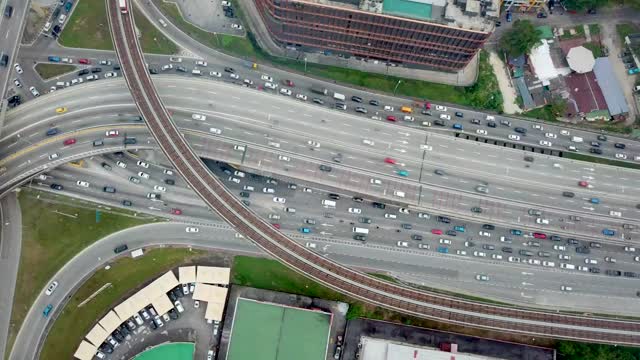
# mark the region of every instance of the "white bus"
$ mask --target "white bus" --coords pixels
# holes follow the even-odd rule
[[[369,229],[356,227],[352,227],[354,228],[352,229],[354,233],[362,234],[366,234],[365,235],[369,233]]]
[[[126,2],[128,0],[119,0],[119,6],[121,13],[125,14],[129,11],[128,10]]]

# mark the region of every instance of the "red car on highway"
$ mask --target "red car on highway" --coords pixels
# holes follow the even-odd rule
[[[175,215],[181,215],[182,213],[183,212],[179,209],[175,208],[171,210],[171,213]]]
[[[578,184],[581,187],[588,187],[589,185],[587,181],[579,181]]]
[[[91,64],[91,61],[90,60],[85,58],[82,58],[77,61],[81,64]]]
[[[389,115],[387,117],[388,122],[389,121],[391,121],[396,122],[397,120],[395,116]]]
[[[439,229],[432,229],[431,232],[432,234],[437,235],[442,235],[443,233],[443,231]]]
[[[295,87],[295,85],[293,81],[289,80],[284,80],[282,81],[283,85],[290,87]]]
[[[425,102],[425,109],[427,110],[431,109],[431,104],[429,102]]]
[[[76,139],[75,138],[72,138],[64,140],[63,144],[66,146],[75,144],[76,143]]]
[[[547,237],[547,235],[543,233],[539,233],[535,232],[537,233],[533,233],[534,238],[539,239],[546,239]]]
[[[276,223],[271,224],[275,227],[273,228],[279,229],[281,228],[280,224]]]
[[[390,164],[396,164],[396,160],[392,158],[387,157],[387,158],[384,159],[384,162]]]

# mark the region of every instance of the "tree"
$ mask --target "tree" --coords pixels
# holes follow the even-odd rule
[[[608,4],[608,0],[564,0],[564,4],[568,10],[584,10],[595,9],[604,5]]]
[[[529,20],[516,20],[513,24],[512,28],[506,32],[504,34],[500,40],[500,47],[513,58],[524,54],[528,54],[533,47],[540,42],[539,32]]]

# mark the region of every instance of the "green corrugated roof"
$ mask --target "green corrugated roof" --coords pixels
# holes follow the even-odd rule
[[[585,118],[601,118],[599,117],[609,118],[610,116],[610,114],[608,110],[594,110],[596,111],[592,111],[586,114]]]
[[[540,35],[539,39],[552,39],[553,37],[553,32],[551,26],[547,25],[543,26],[540,26],[536,28],[538,31]]]
[[[384,0],[383,5],[383,10],[382,12],[386,14],[412,18],[423,20],[432,20],[432,5],[409,0]]]

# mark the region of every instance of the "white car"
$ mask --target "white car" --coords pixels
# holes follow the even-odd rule
[[[103,76],[106,78],[117,77],[117,73],[115,72],[108,72]]]
[[[484,231],[480,231],[479,234],[481,236],[485,237],[489,237],[492,235],[488,232]]]
[[[222,130],[217,128],[210,128],[209,130],[211,133],[219,135],[222,134]]]
[[[71,80],[71,85],[74,85],[79,84],[83,82],[83,79],[81,78],[75,78]]]
[[[482,274],[478,274],[475,276],[476,280],[481,281],[489,281],[489,279],[488,275]]]
[[[174,172],[173,171],[168,169],[164,169],[163,172],[164,174],[172,176],[173,174],[174,176]]]
[[[248,79],[244,79],[243,83],[247,86],[253,86],[254,84],[254,82],[252,80]]]
[[[33,86],[32,85],[29,89],[29,90],[32,94],[35,97],[39,97],[40,95],[39,91]]]
[[[500,254],[493,254],[492,253],[491,258],[497,260],[502,260],[503,258],[504,257]]]
[[[426,220],[430,219],[430,215],[427,213],[420,212],[417,214],[418,218],[423,219],[428,219]]]
[[[616,153],[615,156],[618,159],[627,159],[627,155],[622,153]]]
[[[286,203],[286,198],[278,197],[273,197],[273,201],[277,203],[281,203],[282,204]]]
[[[375,145],[374,141],[367,139],[363,139],[362,143],[366,145],[374,146]]]
[[[167,25],[167,24],[163,19],[159,19],[158,22],[164,27],[168,26]]]
[[[94,81],[99,79],[98,75],[92,74],[94,75],[90,75],[85,78],[87,82],[88,81]]]
[[[278,88],[277,84],[274,84],[270,82],[265,82],[264,86],[267,88],[274,90]]]
[[[186,232],[189,233],[197,233],[199,232],[199,228],[195,227],[186,227]]]
[[[308,143],[307,144],[312,147],[317,148],[321,147],[320,146],[320,143],[319,143],[315,141],[310,140],[306,142]]]
[[[394,107],[387,105],[385,105],[383,109],[385,110],[383,111],[390,111],[390,112],[394,111]]]
[[[143,161],[139,161],[138,160],[137,165],[144,168],[149,168],[149,164]]]
[[[138,176],[143,177],[141,178],[149,179],[150,177],[151,176],[147,173],[143,172],[138,172]]]
[[[20,80],[16,78],[15,80],[14,78],[14,83],[16,87],[22,87],[22,85],[20,81],[18,81]]]
[[[50,29],[52,25],[52,23],[48,21],[47,21],[44,26],[43,29],[44,32],[48,32]]]
[[[316,249],[317,248],[317,244],[316,243],[308,242],[304,245],[308,248]]]
[[[560,133],[561,135],[566,136],[570,136],[570,132],[567,130],[561,130]]]
[[[177,311],[180,313],[184,312],[184,308],[179,300],[176,300],[174,303],[174,305]]]
[[[79,180],[75,183],[79,186],[87,188],[90,186],[89,182],[85,181],[84,181]]]
[[[542,266],[549,267],[555,267],[555,263],[550,261],[543,261],[542,264]]]
[[[406,208],[399,208],[399,212],[405,214],[410,214],[410,210]]]
[[[182,58],[180,57],[170,57],[169,60],[171,62],[181,63],[182,62]]]
[[[233,174],[236,176],[241,177],[239,178],[243,178],[247,175],[244,172],[236,170]]]
[[[435,105],[435,110],[442,112],[446,112],[447,111],[447,107],[440,105]]]
[[[624,249],[625,252],[635,252],[636,250],[636,248],[634,247],[625,246]]]
[[[113,63],[109,60],[103,60],[99,61],[99,64],[102,65],[111,66],[112,64]]]
[[[485,252],[478,251],[474,251],[473,254],[474,256],[479,257],[485,257],[487,256]]]
[[[280,93],[287,96],[291,96],[292,95],[292,91],[286,88],[281,88]]]
[[[59,24],[63,24],[66,19],[67,15],[65,14],[61,14],[58,19]]]
[[[231,26],[233,29],[242,30],[242,26],[238,24],[232,24]]]
[[[563,291],[569,292],[573,290],[572,287],[564,285],[562,285],[561,288],[562,292]]]
[[[266,82],[270,82],[272,83],[274,81],[272,77],[267,75],[262,75],[261,77],[261,81],[262,80]]]
[[[191,116],[193,120],[206,121],[206,117],[205,115],[197,114],[192,114],[192,116]]]
[[[408,242],[400,241],[398,241],[397,244],[398,247],[403,247],[407,248],[409,246]]]
[[[161,70],[165,71],[173,69],[173,65],[171,64],[166,64],[161,67]]]
[[[45,293],[48,297],[49,296],[55,291],[58,286],[58,282],[57,281],[53,281],[47,288],[45,291]]]
[[[452,241],[448,239],[439,239],[439,243],[441,244],[452,245]]]
[[[566,251],[567,249],[567,247],[563,245],[554,245],[553,248],[555,250],[562,251]]]
[[[553,133],[545,133],[545,137],[547,138],[556,139],[557,137],[557,135]]]
[[[116,165],[119,167],[124,168],[128,167],[127,166],[127,164],[121,161],[117,161]]]
[[[539,143],[540,145],[550,147],[552,146],[552,143],[549,141],[544,140],[540,140]]]
[[[564,254],[559,254],[558,257],[559,260],[570,260],[571,258],[571,256]]]
[[[119,134],[118,130],[109,130],[105,132],[105,136],[110,137],[115,137],[119,135]]]
[[[136,313],[136,314],[133,315],[134,320],[138,326],[144,324],[144,322],[140,315]]]
[[[537,224],[542,224],[547,225],[549,224],[549,220],[544,218],[537,218],[536,221]]]
[[[477,134],[482,135],[486,135],[488,134],[486,130],[482,129],[477,129],[476,132]]]
[[[370,182],[371,184],[376,185],[382,185],[382,181],[378,179],[372,178],[371,177]]]
[[[527,262],[528,263],[532,265],[540,265],[543,263],[540,260],[536,259],[528,259]]]
[[[207,62],[199,60],[195,62],[195,65],[198,66],[207,67]]]
[[[451,116],[448,114],[440,114],[440,119],[447,120],[451,120]]]
[[[521,262],[521,259],[518,257],[510,256],[509,258],[508,256],[508,261],[511,262],[517,262],[517,263]]]
[[[69,64],[73,63],[73,60],[70,58],[62,58],[61,61],[63,63],[69,63]]]
[[[350,213],[357,214],[361,214],[362,210],[359,208],[348,208],[348,212]]]
[[[303,101],[307,101],[307,99],[308,99],[306,95],[302,94],[296,94],[295,98]]]
[[[598,261],[594,259],[590,259],[588,258],[584,260],[585,265],[586,264],[590,264],[597,265],[598,263]]]
[[[166,188],[163,186],[158,185],[154,185],[154,190],[162,192],[166,192]]]
[[[533,123],[532,128],[538,130],[543,131],[544,128],[542,128],[544,127],[538,124],[534,124]]]
[[[238,74],[234,73],[230,73],[229,76],[231,78],[236,80],[240,79],[240,76]]]
[[[288,162],[290,161],[290,157],[282,155],[280,155],[279,154],[278,159],[282,161],[286,161]]]
[[[220,72],[212,71],[208,74],[213,77],[218,77],[218,78],[222,77],[222,74]]]

